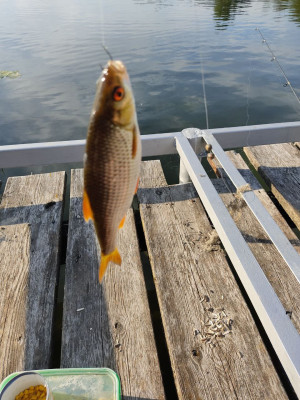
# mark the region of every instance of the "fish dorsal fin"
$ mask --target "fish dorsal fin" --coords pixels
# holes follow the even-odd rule
[[[138,141],[138,129],[136,125],[137,124],[135,124],[132,131],[133,135],[132,148],[132,159],[134,159],[136,155],[137,151]]]

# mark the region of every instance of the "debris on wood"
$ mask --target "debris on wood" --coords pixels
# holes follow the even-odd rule
[[[194,329],[194,336],[200,335],[201,338],[200,341],[213,347],[215,347],[216,340],[220,338],[225,338],[227,335],[232,333],[233,319],[230,318],[223,308],[218,310],[211,308],[217,312],[213,312],[207,309],[208,314],[209,312],[208,317],[202,326],[202,329]],[[204,297],[200,300],[204,301]]]
[[[215,251],[217,251],[221,249],[220,245],[221,243],[220,239],[215,229],[214,231],[209,232],[207,236],[206,235],[204,239],[205,241],[204,246],[206,251],[210,252]]]

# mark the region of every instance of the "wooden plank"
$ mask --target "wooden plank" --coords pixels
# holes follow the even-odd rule
[[[25,344],[26,308],[19,305],[25,304],[27,299],[28,282],[28,278],[30,262],[30,227],[26,224],[9,226],[0,226],[0,307],[1,311],[0,316],[0,382],[7,376],[15,371],[22,370],[24,366]]]
[[[159,160],[155,160],[151,161],[145,161],[141,163],[141,170],[140,174],[139,187],[144,188],[151,187],[149,188],[157,187],[166,186],[167,184],[163,171],[161,167],[161,164]]]
[[[284,307],[298,331],[300,334],[300,286],[295,277],[274,246],[271,242],[266,234],[241,197],[235,194],[235,190],[230,183],[223,170],[222,171],[223,180],[215,180],[215,186],[218,190],[222,199],[253,253],[271,284]],[[227,154],[246,181],[251,187],[264,206],[281,229],[295,249],[300,253],[300,241],[289,226],[276,207],[247,166],[240,154],[230,151]]]
[[[30,244],[30,270],[28,286],[28,296],[26,302],[20,303],[19,308],[26,308],[25,352],[23,369],[41,369],[51,367],[51,343],[53,328],[53,317],[55,298],[55,292],[58,276],[60,231],[63,213],[63,199],[65,183],[65,172],[57,172],[52,174],[30,175],[31,176],[8,178],[0,207],[0,220],[2,225],[12,225],[26,223],[30,226],[31,237]]]
[[[251,398],[255,399],[272,398],[280,399],[287,398],[248,308],[243,298],[221,248],[217,237],[208,220],[192,184],[156,189],[140,189],[138,193],[141,215],[164,327],[179,399],[216,399]],[[210,332],[217,332],[220,336],[210,338]]]
[[[272,192],[282,206],[298,228],[300,230],[300,150],[295,146],[289,143],[279,144],[251,147],[243,148],[250,161],[262,176],[270,187]]]
[[[126,400],[137,399],[165,399],[155,343],[137,239],[132,208],[128,211],[124,227],[120,231],[118,245],[123,262],[121,267],[110,265],[106,273],[103,283],[100,285],[98,281],[99,248],[92,223],[86,224],[82,216],[82,170],[72,170],[68,244],[66,266],[61,367],[109,367],[117,371],[121,379],[122,393]]]

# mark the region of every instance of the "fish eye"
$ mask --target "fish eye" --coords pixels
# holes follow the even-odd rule
[[[122,100],[124,97],[125,93],[124,88],[120,86],[116,86],[113,91],[113,100],[118,101]]]

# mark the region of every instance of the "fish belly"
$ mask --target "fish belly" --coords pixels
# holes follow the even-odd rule
[[[132,133],[119,128],[112,127],[104,137],[101,135],[92,135],[88,137],[87,146],[87,158],[84,173],[84,184],[90,203],[93,213],[95,229],[98,237],[102,253],[107,254],[111,253],[116,247],[116,243],[119,224],[126,213],[131,204],[139,174],[140,163],[141,159],[141,146],[139,137],[137,155],[132,159]]]

